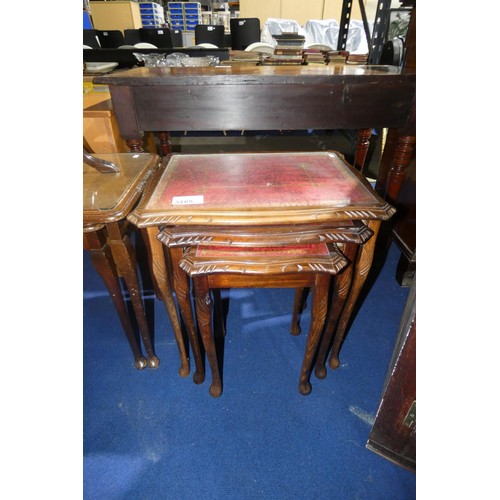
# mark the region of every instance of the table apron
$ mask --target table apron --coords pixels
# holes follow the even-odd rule
[[[398,83],[383,85],[373,83],[332,85],[328,84],[306,85],[277,84],[247,86],[235,85],[177,86],[111,86],[111,92],[115,105],[128,104],[125,113],[116,112],[122,135],[125,139],[137,137],[138,131],[252,130],[335,129],[347,129],[393,127],[398,128],[404,126],[410,113],[410,105],[415,91],[413,83],[404,84]]]

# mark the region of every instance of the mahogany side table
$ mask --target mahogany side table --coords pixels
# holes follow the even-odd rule
[[[159,157],[148,153],[117,153],[115,154],[96,154],[91,156],[91,163],[102,161],[111,163],[118,171],[104,173],[84,160],[83,167],[83,245],[85,250],[89,251],[91,261],[108,289],[131,348],[137,369],[142,369],[146,367],[155,368],[159,366],[159,360],[154,352],[150,336],[139,284],[135,251],[128,233],[131,228],[126,217],[135,206],[141,195],[147,181],[159,165]],[[130,298],[146,353],[145,358],[137,341],[120,285],[121,276],[129,292]],[[180,335],[180,329],[177,317],[171,315],[170,319],[174,328]],[[186,366],[187,360],[181,363]]]
[[[179,263],[181,267],[193,280],[197,321],[212,373],[212,381],[209,392],[212,396],[217,397],[222,393],[222,380],[218,366],[219,362],[211,329],[212,322],[211,291],[222,288],[288,288],[307,287],[311,289],[313,294],[311,323],[299,378],[299,391],[304,395],[311,393],[311,385],[309,379],[312,361],[322,333],[326,316],[330,276],[334,276],[349,263],[335,245],[323,243],[262,247],[214,246],[195,246],[187,252]]]
[[[364,244],[359,244],[359,250],[347,268],[352,270],[352,277],[348,281],[348,290],[343,290],[347,298],[336,327],[336,337],[343,337],[356,301],[370,269],[376,240],[381,221],[389,219],[396,210],[380,197],[362,175],[344,161],[340,154],[330,151],[317,152],[267,153],[199,154],[169,155],[164,158],[160,167],[147,187],[137,208],[129,214],[128,220],[141,228],[147,228],[150,241],[158,237],[160,231],[175,228],[176,232],[193,230],[191,235],[166,248],[171,263],[175,290],[180,310],[187,328],[196,365],[195,382],[199,383],[204,380],[204,370],[191,307],[188,275],[178,266],[186,250],[205,241],[249,241],[251,232],[264,242],[268,231],[279,232],[282,246],[301,244],[302,235],[296,232],[297,226],[302,226],[304,235],[308,232],[338,232],[339,227],[351,228],[356,221],[360,221],[372,231],[373,236]]]

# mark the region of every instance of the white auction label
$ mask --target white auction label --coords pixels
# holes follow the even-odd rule
[[[172,199],[172,205],[186,205],[203,204],[204,202],[204,196],[202,195],[194,195],[192,196],[174,196]]]

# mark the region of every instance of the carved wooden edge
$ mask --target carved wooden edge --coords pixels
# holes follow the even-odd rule
[[[281,246],[318,243],[351,243],[364,244],[374,233],[364,224],[360,221],[354,221],[350,224],[336,226],[321,226],[312,228],[308,225],[280,226],[246,227],[237,229],[225,227],[202,227],[198,226],[178,227],[167,227],[162,229],[157,236],[160,241],[168,246],[175,246],[212,245],[242,247],[273,246]]]
[[[335,154],[359,181],[364,186],[371,192],[374,198],[374,203],[367,206],[352,207],[310,206],[291,208],[272,208],[245,210],[231,209],[223,210],[205,210],[199,213],[194,212],[192,207],[177,207],[168,211],[147,211],[147,205],[154,193],[155,188],[175,153],[169,154],[163,158],[160,165],[144,190],[140,201],[136,208],[126,218],[139,228],[155,226],[179,225],[228,226],[250,226],[300,224],[337,224],[343,221],[360,220],[388,220],[396,213],[396,209],[380,196],[362,174],[345,161],[344,156],[336,151],[332,150],[324,152]]]
[[[349,220],[389,220],[397,210],[387,203],[378,207],[371,207],[351,209],[335,208],[311,208],[287,210],[275,210],[229,211],[225,212],[209,211],[201,214],[185,211],[173,214],[152,213],[148,214],[135,210],[128,216],[128,220],[139,227],[143,227],[184,224],[189,225],[209,225],[214,226],[229,225],[263,225],[276,223],[283,224],[332,223]]]
[[[329,246],[329,255],[287,256],[270,258],[269,256],[262,257],[256,256],[251,257],[247,255],[243,257],[213,257],[209,258],[196,256],[196,247],[192,247],[185,252],[179,263],[180,268],[184,270],[189,276],[218,273],[250,274],[259,275],[297,273],[321,273],[336,274],[348,265],[348,261],[335,246]]]
[[[142,222],[145,217],[144,214],[147,204],[154,193],[156,187],[163,174],[166,167],[170,160],[172,153],[163,157],[145,186],[144,187],[142,194],[136,207],[127,216],[127,220],[137,227],[142,228],[155,226],[158,224],[146,224]]]
[[[107,223],[119,221],[125,218],[140,198],[147,184],[153,177],[154,172],[159,168],[160,160],[160,156],[151,154],[140,174],[138,174],[135,180],[123,194],[113,209],[105,210],[84,210],[83,215],[84,219],[84,223]]]

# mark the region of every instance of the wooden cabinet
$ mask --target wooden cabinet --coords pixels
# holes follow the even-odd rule
[[[123,33],[125,29],[135,29],[143,27],[141,17],[139,3],[130,1],[111,1],[107,2],[99,1],[89,2],[94,28],[100,30],[121,30]]]
[[[84,140],[93,153],[111,153],[128,152],[129,148],[125,142],[121,137],[109,93],[98,93],[96,94],[84,94],[83,105],[83,134]]]
[[[415,302],[416,294],[414,280],[401,322],[400,329],[383,394],[375,420],[367,442],[367,448],[393,462],[412,470],[416,470],[416,306]]]
[[[83,133],[84,143],[92,153],[123,153],[131,151],[129,147],[121,136],[109,92],[96,92],[94,93],[83,94]],[[144,134],[144,150],[155,154],[157,149],[153,133],[148,132]]]

